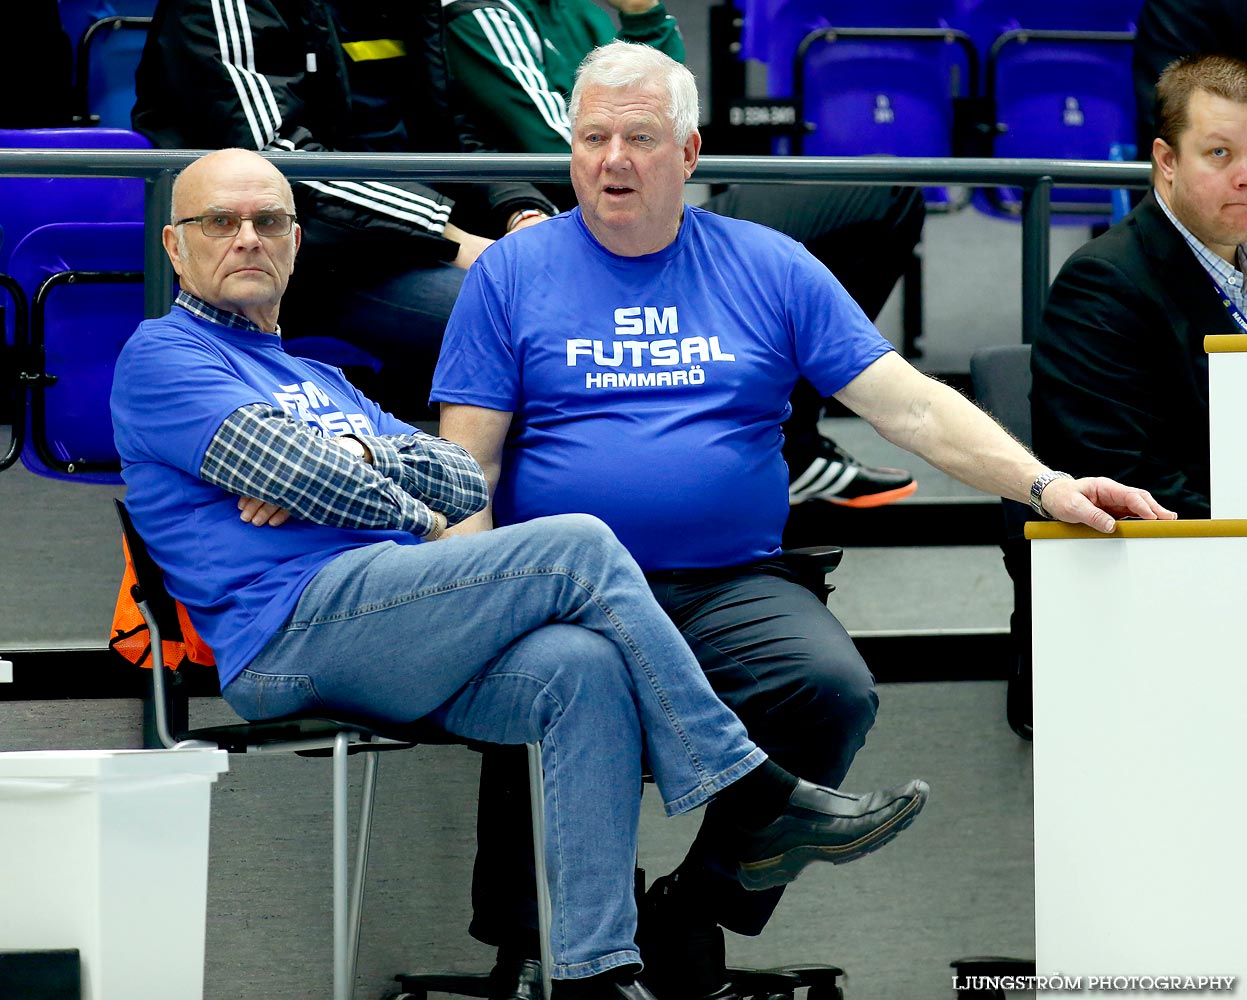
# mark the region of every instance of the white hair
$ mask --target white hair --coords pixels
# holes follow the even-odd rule
[[[569,117],[574,129],[584,89],[594,86],[613,89],[650,84],[659,85],[668,95],[667,113],[676,142],[682,146],[698,126],[700,112],[695,78],[687,68],[662,52],[647,45],[615,41],[593,50],[580,64],[569,104]]]

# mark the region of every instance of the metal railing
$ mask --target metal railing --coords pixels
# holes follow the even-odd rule
[[[1052,187],[1145,188],[1150,185],[1150,167],[1147,163],[1123,162],[956,158],[707,156],[700,159],[695,179],[699,183],[821,183],[918,186],[1016,187],[1022,190],[1023,205],[1020,221],[1021,251],[1022,341],[1029,343],[1040,321],[1050,281],[1049,262]],[[145,301],[149,317],[164,314],[172,298],[173,276],[158,236],[167,220],[173,175],[200,154],[195,151],[0,149],[0,176],[137,177],[146,181]],[[427,183],[520,180],[534,182],[566,181],[569,156],[537,154],[389,154],[336,152],[332,153],[272,153],[270,159],[292,180],[413,180]]]

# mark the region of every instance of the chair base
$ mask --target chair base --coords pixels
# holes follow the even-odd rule
[[[739,995],[746,1000],[796,1000],[798,991],[805,990],[803,1000],[843,1000],[844,994],[837,981],[844,974],[841,968],[829,965],[795,965],[766,970],[729,968],[728,974]],[[395,977],[401,991],[388,996],[386,1000],[428,1000],[428,995],[440,993],[463,997],[484,998],[489,997],[489,975],[484,973],[430,974],[400,974]]]
[[[432,973],[411,975],[399,974],[394,977],[399,984],[400,991],[387,997],[386,1000],[427,1000],[429,993],[442,993],[454,996],[485,998],[489,997],[489,984],[490,976],[486,973]]]
[[[770,969],[748,969],[729,967],[727,971],[730,980],[737,993],[745,1000],[795,1000],[799,991],[804,990],[803,1000],[843,1000],[845,994],[837,982],[844,972],[841,968],[829,965],[791,965]]]

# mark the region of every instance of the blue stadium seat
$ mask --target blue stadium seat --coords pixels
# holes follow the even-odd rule
[[[767,93],[771,96],[792,96],[794,58],[802,39],[812,31],[833,27],[894,29],[899,28],[949,28],[951,18],[956,12],[955,0],[890,0],[886,3],[867,5],[851,0],[741,0],[743,7],[741,57],[759,60],[767,65]]]
[[[1064,0],[1043,5],[990,0],[964,0],[962,13],[953,19],[986,55],[984,93],[993,113],[988,125],[992,156],[1005,157],[1108,160],[1113,145],[1133,141],[1134,107],[1130,68],[1137,0]],[[1052,196],[1054,219],[1084,223],[1108,218],[1112,211],[1110,191],[1090,189],[1055,189]],[[975,206],[992,215],[1016,217],[1022,208],[1020,192],[1012,188],[976,192]]]
[[[954,9],[948,19],[950,24],[967,32],[979,53],[985,58],[998,38],[1006,32],[1022,29],[1053,31],[1133,32],[1141,4],[1140,0],[1047,0],[1043,4],[1016,0],[954,0]]]
[[[135,73],[146,37],[146,28],[156,6],[156,0],[60,0],[61,22],[76,52],[75,84],[77,112],[82,123],[128,129],[135,96]]]
[[[943,39],[859,39],[837,35],[813,37],[804,49],[804,58],[794,69],[794,93],[808,132],[792,141],[792,151],[810,155],[846,156],[882,154],[886,155],[942,157],[953,156],[956,80],[972,68],[974,59],[948,51],[959,46]],[[947,188],[926,188],[927,207],[951,204]],[[777,144],[777,152],[785,152],[782,138]]]
[[[905,0],[871,7],[842,0],[748,0],[742,36],[742,53],[767,62],[769,96],[794,98],[805,130],[776,141],[775,152],[817,155],[857,155],[948,156],[953,154],[955,102],[974,94],[977,86],[977,56],[968,37],[950,26],[948,18],[954,13],[953,0]],[[927,190],[928,205],[948,201],[943,188]]]
[[[47,224],[63,222],[134,222],[143,220],[143,182],[133,178],[32,178],[0,176],[0,273],[11,274],[10,259],[17,245],[34,229]],[[98,128],[57,128],[22,130],[0,129],[0,148],[151,148],[146,138],[130,130]],[[25,331],[16,331],[15,313],[25,310],[27,303],[5,310],[5,343],[12,344],[25,339]]]
[[[118,458],[113,443],[108,401],[116,355],[144,316],[143,285],[144,226],[141,222],[61,222],[39,227],[24,238],[10,256],[10,271],[30,299],[29,337],[35,356],[42,356],[47,380],[31,388],[27,420],[28,432],[21,456],[24,466],[39,474],[81,482],[120,483]]]
[[[104,127],[130,128],[131,112],[136,99],[135,75],[147,36],[150,18],[117,16],[95,22],[78,43],[76,81],[77,104],[84,123],[97,124]]]
[[[0,176],[0,223],[4,236],[0,249],[0,271],[7,271],[8,257],[23,237],[38,226],[56,222],[79,221],[138,221],[143,219],[143,181],[131,178],[29,178]],[[106,148],[150,149],[146,138],[128,129],[92,128],[52,128],[48,129],[0,129],[0,148],[17,149]]]

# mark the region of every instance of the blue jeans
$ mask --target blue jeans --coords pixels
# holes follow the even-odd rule
[[[669,815],[691,810],[765,760],[737,718],[717,699],[681,636],[655,602],[638,566],[602,521],[573,513],[413,547],[380,542],[337,557],[310,582],[288,622],[223,694],[232,707],[248,720],[323,709],[401,723],[427,716],[457,736],[499,744],[542,741],[555,977],[575,979],[640,961],[634,942],[636,916],[633,883],[643,753]]]
[[[651,592],[685,639],[715,692],[743,722],[751,737],[777,764],[798,777],[839,788],[875,719],[878,703],[871,674],[847,633],[821,600],[792,578],[777,559],[745,566],[650,573]],[[484,943],[536,955],[537,920],[531,838],[510,819],[529,805],[527,763],[521,748],[494,747],[483,753],[477,828],[478,851],[473,877],[473,915],[469,932]],[[721,870],[723,824],[714,822],[715,804],[710,805],[682,872],[697,871],[698,917],[744,935],[760,935],[783,895],[783,886],[761,891],[746,891],[732,872]]]

